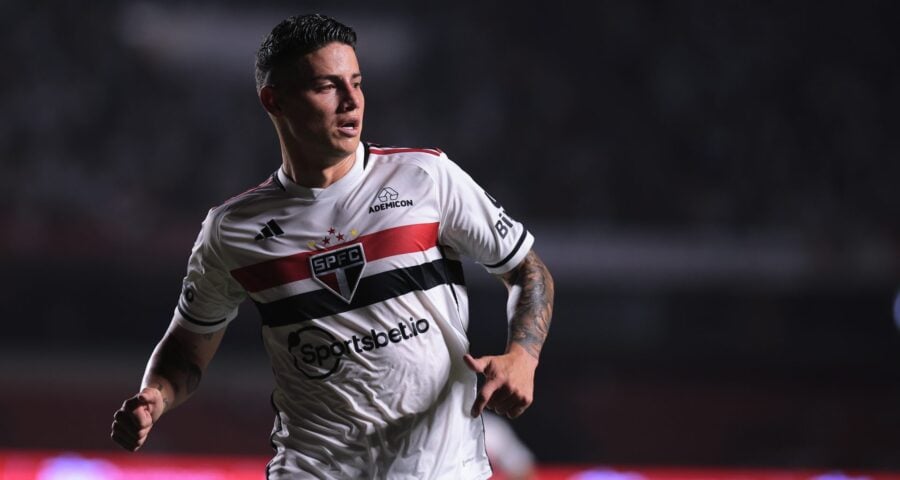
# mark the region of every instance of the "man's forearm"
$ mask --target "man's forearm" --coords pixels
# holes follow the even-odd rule
[[[142,383],[142,388],[151,387],[159,389],[162,394],[167,410],[181,403],[196,390],[202,377],[202,371],[190,354],[183,342],[171,335],[167,335],[156,347],[148,363]]]
[[[530,251],[520,265],[502,276],[509,289],[508,315],[509,319],[509,345],[516,343],[537,360],[549,330],[551,320],[554,292],[553,280],[547,268],[534,251]]]
[[[213,334],[200,335],[196,334],[187,334],[183,331],[177,333],[170,330],[158,344],[150,358],[142,382],[142,388],[150,387],[158,389],[161,393],[167,410],[180,404],[192,395],[198,388],[206,367],[211,357],[207,352],[211,346],[213,353],[221,337]]]

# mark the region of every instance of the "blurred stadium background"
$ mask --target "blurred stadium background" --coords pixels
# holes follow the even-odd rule
[[[691,467],[831,472],[900,472],[900,335],[891,310],[900,281],[900,139],[897,114],[900,103],[900,3],[884,1],[836,2],[660,2],[625,0],[589,2],[346,2],[224,1],[65,2],[0,0],[0,192],[0,267],[3,285],[0,304],[0,448],[23,459],[31,452],[115,452],[107,435],[113,411],[137,388],[144,363],[170,319],[191,245],[208,207],[263,180],[280,162],[276,139],[252,87],[253,54],[263,35],[285,15],[319,10],[357,28],[367,101],[365,139],[387,145],[440,146],[537,235],[536,247],[556,275],[558,294],[554,322],[538,374],[535,405],[512,425],[543,465],[626,465],[646,469]],[[194,400],[167,416],[146,447],[146,456],[178,454],[263,459],[269,452],[271,378],[252,305],[244,305]],[[474,353],[496,353],[505,343],[503,288],[475,266],[469,266]]]

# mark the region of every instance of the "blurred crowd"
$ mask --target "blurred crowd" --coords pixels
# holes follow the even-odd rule
[[[524,218],[532,222],[725,230],[782,229],[825,236],[870,235],[897,237],[900,200],[894,192],[898,171],[895,108],[899,99],[896,5],[888,2],[767,4],[736,2],[712,6],[702,2],[656,4],[620,1],[573,7],[545,4],[530,8],[468,3],[423,8],[414,2],[334,7],[358,25],[363,62],[369,103],[366,138],[377,143],[442,147]],[[295,8],[284,3],[131,3],[106,0],[86,6],[72,2],[4,2],[0,7],[2,47],[8,66],[0,76],[0,149],[4,230],[40,235],[59,223],[90,226],[117,239],[131,240],[171,224],[196,223],[208,206],[259,181],[279,164],[274,137],[254,96],[251,56],[267,22]],[[252,42],[225,67],[203,57],[232,48],[231,35]],[[401,45],[399,60],[376,48],[384,41]],[[242,26],[239,19],[254,16],[262,21]],[[330,9],[322,2],[307,8]]]

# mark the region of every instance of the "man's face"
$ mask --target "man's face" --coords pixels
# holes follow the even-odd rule
[[[279,91],[278,99],[288,133],[297,143],[307,157],[334,160],[342,159],[354,153],[360,142],[364,109],[364,98],[361,86],[362,77],[354,49],[346,44],[333,42],[299,59],[297,75],[292,82],[283,87],[276,87]]]

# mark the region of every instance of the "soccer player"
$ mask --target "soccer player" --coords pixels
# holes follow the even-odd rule
[[[283,164],[265,182],[209,211],[189,259],[187,273],[171,324],[149,359],[139,393],[125,401],[114,417],[111,437],[126,450],[139,450],[162,415],[191,397],[243,300],[249,296],[260,309],[263,339],[276,377],[272,400],[277,411],[271,441],[276,451],[265,472],[268,479],[334,478],[484,479],[492,475],[485,451],[481,414],[486,407],[511,418],[521,415],[532,402],[534,374],[550,322],[554,288],[550,273],[532,249],[533,236],[439,149],[387,148],[361,142],[364,107],[362,77],[355,52],[356,34],[351,28],[320,14],[286,18],[271,31],[257,53],[256,80],[259,99],[272,120],[280,143]],[[475,358],[467,353],[467,298],[459,255],[474,259],[508,285],[509,341],[504,354]],[[477,385],[477,374],[486,377],[481,389]]]

